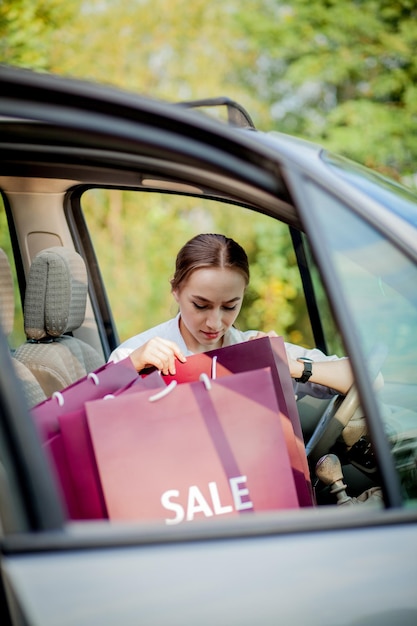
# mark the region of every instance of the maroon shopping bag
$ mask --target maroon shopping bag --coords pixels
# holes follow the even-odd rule
[[[302,431],[295,402],[295,398],[292,381],[289,371],[284,341],[282,337],[264,337],[194,355],[187,357],[186,363],[176,362],[176,375],[162,375],[167,384],[174,379],[180,382],[189,382],[198,380],[200,373],[204,372],[210,377],[218,377],[232,373],[236,373],[270,366],[280,406],[291,421],[295,434],[302,439]]]
[[[292,381],[289,370],[284,341],[282,337],[265,337],[187,357],[186,363],[176,362],[176,376],[162,376],[167,384],[174,379],[181,383],[197,380],[203,371],[210,377],[220,377],[228,374],[248,371],[259,368],[270,367],[283,421],[283,425],[299,500],[301,506],[313,506],[313,496],[310,475]]]
[[[152,376],[145,382],[137,373],[130,359],[126,359],[118,363],[108,363],[31,409],[32,416],[38,428],[41,439],[50,456],[70,519],[90,519],[106,517],[107,515],[89,434],[85,419],[84,405],[85,401],[100,398],[135,385],[155,387],[155,380],[162,384],[159,375]]]
[[[57,431],[58,425],[57,421],[60,414],[68,413],[80,409],[86,401],[101,398],[108,393],[112,393],[121,388],[131,383],[139,378],[135,368],[131,360],[128,358],[116,363],[111,362],[104,365],[62,390],[54,393],[51,397],[32,408],[32,414],[39,429],[45,439],[49,434]]]
[[[299,506],[279,409],[270,369],[266,368],[204,381],[180,384],[172,383],[173,389],[122,394],[113,399],[86,403],[86,414],[109,518],[120,520],[164,521],[168,525],[185,521],[253,512],[295,508]]]

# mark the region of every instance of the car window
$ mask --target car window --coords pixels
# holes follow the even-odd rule
[[[240,329],[274,330],[291,342],[313,347],[313,337],[308,317],[299,273],[288,227],[277,220],[240,206],[203,198],[173,194],[99,189],[90,189],[82,195],[81,202],[98,259],[118,332],[121,341],[168,319],[176,314],[176,304],[171,295],[169,281],[173,274],[176,254],[182,245],[194,235],[204,232],[221,232],[237,240],[247,251],[251,269],[251,280],[238,321]]]
[[[14,323],[12,332],[7,338],[10,348],[13,349],[25,341],[25,336],[23,324],[23,310],[19,294],[12,248],[4,203],[2,195],[0,193],[0,247],[5,253],[9,261],[13,277],[15,296],[15,304]]]
[[[416,197],[414,193],[400,185],[372,170],[367,169],[359,164],[350,161],[340,156],[325,152],[321,154],[323,159],[339,175],[400,216],[415,226],[417,226]]]
[[[303,232],[301,236],[306,257],[306,262],[309,269],[316,305],[319,311],[320,321],[323,333],[327,354],[345,355],[345,349],[341,336],[334,319],[320,273],[314,260],[308,238]]]
[[[311,183],[309,191],[322,234],[330,251],[334,267],[346,298],[346,303],[357,329],[357,335],[367,362],[370,377],[374,380],[380,370],[383,378],[376,386],[385,428],[404,490],[405,497],[409,499],[417,497],[416,447],[417,443],[417,378],[415,369],[417,349],[417,302],[415,292],[417,281],[417,269],[415,263],[375,229],[342,204]]]

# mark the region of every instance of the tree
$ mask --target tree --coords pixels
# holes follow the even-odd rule
[[[78,11],[81,0],[67,0],[63,3],[59,0],[39,0],[35,2],[31,0],[2,0],[0,4],[0,63],[29,68],[35,70],[49,70],[53,53],[53,34],[62,27],[70,27],[72,20],[78,15]]]
[[[415,173],[417,157],[417,61],[415,53],[417,46],[417,7],[414,0],[355,0],[347,4],[338,0],[292,0],[288,3],[275,0],[249,0],[239,15],[247,49],[248,67],[239,70],[240,77],[269,105],[270,115],[280,130],[318,141],[330,148],[367,165],[397,176]]]

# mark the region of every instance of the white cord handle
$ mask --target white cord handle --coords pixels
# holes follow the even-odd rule
[[[212,387],[211,382],[207,374],[205,373],[201,373],[199,379],[204,383],[206,390],[210,391]]]
[[[217,356],[214,356],[212,360],[212,370],[211,375],[212,373],[212,379],[215,380],[217,376]]]
[[[87,378],[93,381],[95,385],[99,386],[99,379],[97,375],[93,372],[89,372],[91,373],[88,373]]]
[[[170,393],[176,386],[178,381],[174,380],[173,379],[170,384],[166,386],[166,388],[152,396],[150,396],[148,400],[151,402],[154,402],[164,397]]]
[[[61,408],[63,406],[65,401],[64,398],[64,397],[61,392],[57,391],[52,394],[52,397],[56,399],[58,403],[58,404]]]

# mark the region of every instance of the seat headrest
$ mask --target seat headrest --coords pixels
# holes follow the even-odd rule
[[[58,337],[67,332],[73,331],[81,326],[85,317],[88,284],[85,264],[81,256],[72,250],[61,247],[52,247],[43,250],[37,254],[33,260],[29,271],[25,296],[24,315],[25,332],[28,339],[40,340],[48,336],[53,337]]]
[[[2,326],[4,334],[8,337],[13,331],[15,307],[14,287],[11,267],[7,256],[3,249],[0,249],[0,322]]]

